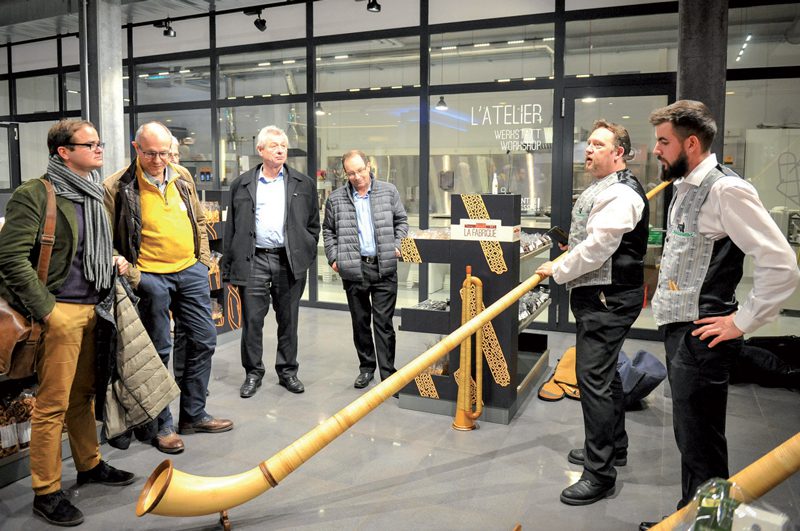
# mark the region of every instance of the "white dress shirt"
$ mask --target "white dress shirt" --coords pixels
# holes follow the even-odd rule
[[[644,201],[633,189],[621,182],[611,186],[597,195],[587,221],[587,238],[571,249],[566,257],[553,265],[553,278],[558,284],[563,284],[601,267],[613,254],[618,248],[624,235],[633,230],[641,219],[644,208]]]

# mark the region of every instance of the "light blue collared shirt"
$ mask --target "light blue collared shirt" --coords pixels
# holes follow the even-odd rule
[[[284,226],[286,197],[284,172],[282,168],[276,179],[267,179],[260,170],[257,185],[255,221],[256,219],[256,248],[275,248],[284,246]]]
[[[357,220],[360,250],[361,256],[376,256],[377,253],[375,241],[373,219],[372,221],[370,202],[371,186],[365,197],[360,197],[357,191],[352,192],[355,206]]]

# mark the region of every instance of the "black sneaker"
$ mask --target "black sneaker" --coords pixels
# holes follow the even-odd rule
[[[92,470],[81,472],[80,470],[77,475],[77,483],[81,484],[93,482],[113,486],[122,486],[127,485],[133,482],[135,477],[133,473],[128,472],[116,469],[105,462],[101,460]]]
[[[53,493],[42,495],[35,495],[33,505],[33,513],[51,524],[59,526],[76,526],[84,522],[84,518],[82,512],[73,505],[67,498],[64,492],[60,490]]]

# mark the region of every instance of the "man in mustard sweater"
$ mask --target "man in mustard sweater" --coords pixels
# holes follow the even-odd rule
[[[216,342],[216,330],[210,312],[210,293],[208,279],[210,256],[204,213],[198,199],[192,177],[184,167],[168,163],[172,135],[167,127],[157,122],[148,122],[138,129],[133,143],[137,156],[131,164],[104,181],[106,207],[112,219],[115,250],[132,264],[128,276],[140,296],[139,309],[142,321],[163,361],[167,366],[172,346],[170,331],[170,310],[183,327],[188,345],[181,385],[179,426],[176,434],[169,407],[158,416],[158,433],[152,442],[163,453],[181,453],[185,446],[179,435],[198,432],[213,433],[228,431],[233,427],[232,421],[213,417],[205,411],[206,394]]]

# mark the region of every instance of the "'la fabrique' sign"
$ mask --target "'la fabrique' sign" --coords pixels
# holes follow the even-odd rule
[[[469,240],[473,241],[490,240],[504,242],[511,242],[520,240],[521,225],[507,226],[502,225],[501,220],[485,219],[460,219],[460,223],[451,225],[451,240]]]

